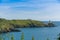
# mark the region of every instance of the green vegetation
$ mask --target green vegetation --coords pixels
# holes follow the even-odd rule
[[[46,39],[49,40],[49,38]]]
[[[60,40],[60,36],[56,39],[59,40]]]
[[[4,40],[1,34],[0,35],[0,40]]]
[[[57,39],[58,40],[60,40],[60,32]]]
[[[26,20],[8,20],[0,18],[0,33],[1,33],[5,32],[3,33],[8,32],[14,31],[12,32],[16,31],[20,31],[15,29],[16,28],[27,28],[40,27],[49,27],[55,25],[52,23],[45,24],[45,23],[41,21],[31,20],[30,19]]]
[[[14,38],[14,34],[12,34],[10,38],[10,39],[7,40],[17,40]],[[26,40],[24,38],[24,34],[23,32],[20,38],[22,38],[18,40]],[[0,35],[0,40],[5,40],[7,39],[2,36],[4,35]],[[33,35],[31,40],[35,40],[34,36]],[[60,34],[59,37],[55,40],[60,40]],[[46,40],[50,40],[48,37]],[[9,36],[10,36],[10,35],[9,34]],[[17,37],[18,37],[18,36],[17,35]],[[8,37],[7,36],[7,38],[8,38]],[[27,38],[28,38],[28,37],[27,36]]]
[[[12,34],[11,40],[14,40],[14,35]]]
[[[34,36],[32,36],[32,40],[34,40]]]
[[[21,38],[21,40],[24,40],[24,33],[22,33]]]
[[[25,28],[30,27],[42,27],[46,25],[43,23],[44,22],[33,20],[11,20],[10,23],[15,27]]]
[[[2,36],[1,38],[0,36],[0,40],[3,40]]]

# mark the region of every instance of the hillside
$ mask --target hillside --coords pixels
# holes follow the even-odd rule
[[[17,31],[19,31],[14,29],[17,28],[28,28],[41,27],[49,27],[54,26],[54,24],[52,23],[45,24],[45,23],[41,21],[31,20],[30,19],[26,20],[11,20],[1,19],[0,17],[0,32],[6,32],[15,31],[13,30]],[[50,25],[51,25],[52,26],[50,26]]]

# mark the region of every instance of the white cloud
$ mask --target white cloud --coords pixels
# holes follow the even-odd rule
[[[20,2],[19,3],[2,4],[2,5],[0,5],[0,17],[2,17],[2,18],[8,18],[8,19],[27,19],[28,18],[28,19],[36,19],[36,20],[60,20],[60,4],[56,2],[56,0],[37,0],[37,1],[36,0],[35,1],[34,0],[33,1],[29,1],[29,2],[22,2],[20,3]],[[20,7],[25,7],[25,11],[24,8],[20,8]],[[39,3],[40,1],[42,1],[42,3]],[[17,10],[16,8],[18,8]],[[35,10],[34,8],[36,8]],[[22,11],[21,9],[23,9]],[[33,8],[34,10],[32,10]],[[5,1],[5,0],[4,0]],[[7,1],[7,0],[6,1]],[[44,3],[43,3],[44,2]],[[19,8],[20,8],[20,9]],[[27,10],[28,9],[28,10]]]

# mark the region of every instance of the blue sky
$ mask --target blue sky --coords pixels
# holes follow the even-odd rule
[[[13,19],[28,19],[39,20],[46,21],[51,20],[56,21],[60,21],[60,0],[0,0],[0,18]]]

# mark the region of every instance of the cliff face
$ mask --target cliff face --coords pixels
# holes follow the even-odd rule
[[[16,27],[17,28],[26,28],[39,27],[53,27],[55,25],[52,23],[45,24],[44,22],[33,20],[12,20],[0,19],[0,32],[7,32],[14,31]],[[16,31],[18,31],[17,29]]]

